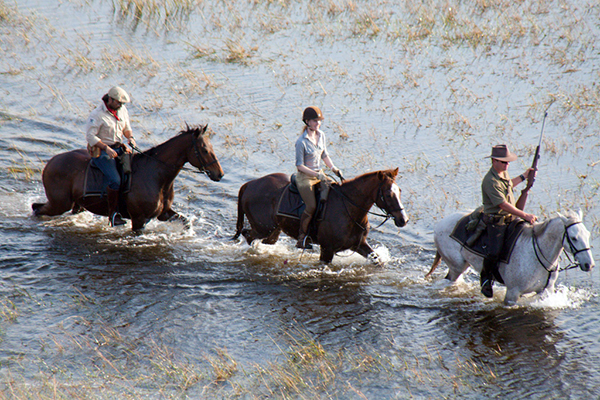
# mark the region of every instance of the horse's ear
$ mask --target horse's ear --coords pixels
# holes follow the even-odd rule
[[[200,135],[204,135],[206,132],[208,128],[208,124],[204,125],[200,130]]]
[[[399,167],[397,167],[394,171],[393,169],[392,175],[394,179],[398,176],[399,171]]]
[[[577,213],[578,216],[581,221],[583,220],[583,216],[582,209],[580,208],[578,208]]]

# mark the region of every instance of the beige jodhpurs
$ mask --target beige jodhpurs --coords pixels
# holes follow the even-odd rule
[[[304,173],[299,171],[296,176],[296,182],[298,190],[302,198],[306,205],[304,213],[308,214],[312,216],[316,210],[317,206],[314,186],[320,182],[317,177],[312,177]]]

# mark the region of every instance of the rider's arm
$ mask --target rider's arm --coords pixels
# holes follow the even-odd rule
[[[128,140],[129,145],[135,148],[136,144],[136,142],[133,136],[132,130],[130,129],[123,131],[123,134]],[[125,150],[129,153],[131,151],[128,149]]]
[[[526,213],[507,202],[502,202],[498,207],[504,211],[521,218],[530,223],[534,223],[537,219],[536,215]]]
[[[297,170],[309,176],[316,177],[320,176],[319,175],[319,173],[314,171],[302,164],[301,165],[297,165]]]
[[[516,186],[521,183],[525,181],[531,172],[534,171],[534,178],[537,173],[533,168],[528,168],[524,173],[512,179],[511,179],[513,186]]]
[[[334,164],[330,157],[328,155],[323,158],[324,163],[333,171],[335,172],[337,169]]]

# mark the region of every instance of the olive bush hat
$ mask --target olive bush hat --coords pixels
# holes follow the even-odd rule
[[[490,156],[485,158],[490,158],[498,160],[507,162],[514,161],[519,157],[513,153],[511,153],[505,144],[500,144],[502,145],[497,145],[492,147],[492,152]]]
[[[120,102],[121,103],[126,103],[130,102],[130,98],[125,90],[118,86],[114,86],[109,90],[108,95],[108,96]]]

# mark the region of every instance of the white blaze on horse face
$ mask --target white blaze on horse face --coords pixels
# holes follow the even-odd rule
[[[405,211],[401,201],[401,194],[400,189],[396,183],[393,183],[390,190],[391,190],[392,194],[392,198],[396,200],[397,204],[396,205],[401,211],[401,216],[405,223],[408,221],[408,216]]]

